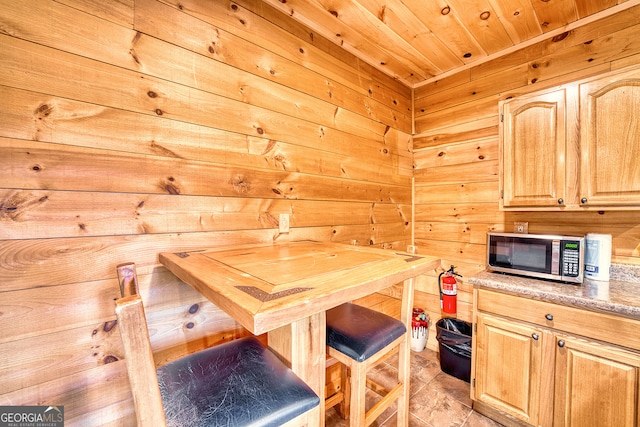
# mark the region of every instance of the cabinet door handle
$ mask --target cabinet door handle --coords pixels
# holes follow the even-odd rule
[[[588,200],[587,198],[583,197],[582,199],[581,197],[581,202],[582,204],[586,204]]]
[[[546,314],[545,317],[548,321],[552,321],[553,320],[553,316],[550,312],[549,314]]]
[[[536,341],[539,339],[539,335],[537,333],[533,333],[532,336],[533,340],[537,340]]]
[[[562,348],[566,345],[565,344],[564,340],[559,340],[558,343],[558,347]]]
[[[563,198],[559,198],[558,200],[558,204],[562,205],[563,203],[564,205],[564,201]]]

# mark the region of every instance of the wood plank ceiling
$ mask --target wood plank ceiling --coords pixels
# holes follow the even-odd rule
[[[371,65],[413,87],[444,77],[458,71],[551,37],[561,37],[564,32],[638,4],[639,0],[263,0],[354,54]]]

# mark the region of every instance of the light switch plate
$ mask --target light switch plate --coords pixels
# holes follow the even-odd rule
[[[289,218],[289,214],[281,213],[279,216],[279,232],[282,233],[289,233],[289,229],[290,223]]]

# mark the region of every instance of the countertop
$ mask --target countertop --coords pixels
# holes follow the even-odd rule
[[[511,294],[589,310],[609,313],[640,320],[640,266],[623,264],[612,264],[610,272],[610,282],[604,282],[585,279],[582,285],[564,283],[530,278],[486,271],[468,278],[468,282],[479,288],[499,291]]]

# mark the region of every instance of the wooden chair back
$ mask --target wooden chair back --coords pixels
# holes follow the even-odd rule
[[[139,291],[136,271],[134,262],[117,265],[118,278],[122,297],[116,300],[116,311],[117,321],[122,339],[128,374],[133,396],[138,426],[155,426],[162,427],[166,426],[165,416],[156,371],[143,304]]]

